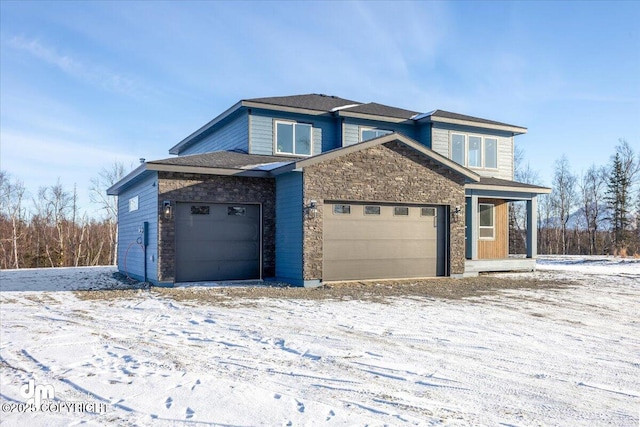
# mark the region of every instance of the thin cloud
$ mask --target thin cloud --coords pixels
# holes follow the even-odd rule
[[[36,39],[28,39],[14,35],[7,44],[12,48],[25,52],[38,59],[56,67],[68,75],[74,78],[100,87],[106,90],[128,95],[134,95],[136,90],[134,81],[127,77],[98,65],[86,63],[68,54],[62,53],[57,49],[53,47],[45,45]]]

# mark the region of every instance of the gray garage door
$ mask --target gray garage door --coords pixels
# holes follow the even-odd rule
[[[197,281],[254,279],[260,278],[260,205],[234,204],[177,203],[175,215],[176,263],[176,281],[180,282]]]
[[[345,280],[426,277],[445,275],[445,221],[444,208],[435,206],[408,206],[368,205],[345,203],[325,203],[323,214],[324,231],[323,250],[323,280]]]

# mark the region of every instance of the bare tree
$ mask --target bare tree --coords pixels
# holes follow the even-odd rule
[[[98,177],[91,180],[90,194],[90,198],[92,202],[97,204],[103,213],[103,217],[108,225],[110,262],[115,265],[117,262],[117,198],[113,196],[108,196],[106,190],[125,176],[125,168],[123,162],[115,162],[108,168],[104,168],[99,172]]]
[[[37,210],[37,215],[40,221],[42,236],[46,254],[51,267],[64,266],[68,254],[66,253],[68,225],[69,221],[68,216],[72,208],[73,198],[63,187],[59,180],[56,184],[49,187],[40,187],[37,200],[34,200]]]
[[[571,173],[569,163],[565,155],[560,160],[556,161],[554,175],[553,184],[552,201],[556,215],[558,219],[560,228],[560,239],[562,254],[567,254],[568,244],[568,233],[567,229],[572,210],[575,206],[576,202],[576,176]]]
[[[2,236],[0,242],[4,254],[3,261],[4,268],[20,268],[20,257],[19,242],[22,236],[22,230],[24,226],[25,213],[22,206],[23,199],[25,195],[25,188],[22,182],[18,180],[11,181],[9,174],[0,170],[0,216],[7,219],[11,225],[10,236]],[[10,251],[6,251],[5,243],[9,243]]]
[[[593,255],[599,252],[597,246],[597,237],[600,226],[604,220],[604,206],[602,202],[605,193],[607,180],[607,171],[605,167],[597,167],[594,163],[582,177],[579,185],[583,215],[588,236],[589,246],[589,254]]]

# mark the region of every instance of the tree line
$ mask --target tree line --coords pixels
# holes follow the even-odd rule
[[[100,218],[94,218],[80,212],[77,201],[77,188],[65,189],[60,183],[40,188],[34,198],[30,197],[21,181],[0,170],[0,269],[110,265],[117,262],[117,198],[106,195],[106,190],[125,175],[124,164],[116,162],[108,168],[102,169],[90,184],[91,201],[100,208]],[[627,256],[640,255],[640,153],[636,153],[625,140],[621,140],[609,162],[604,165],[593,165],[581,174],[572,172],[568,159],[564,156],[555,162],[551,194],[538,196],[538,254],[607,254]],[[522,202],[510,203],[509,220],[510,253],[526,253],[526,220],[525,207]],[[516,149],[515,164],[515,181],[541,185],[539,173],[524,162],[524,153]]]
[[[22,182],[4,171],[0,171],[0,269],[34,268],[45,267],[71,267],[115,264],[117,259],[117,207],[115,197],[106,196],[106,189],[124,176],[125,169],[122,163],[114,163],[111,167],[101,170],[97,177],[91,180],[90,189],[91,201],[99,207],[101,214],[99,218],[90,217],[79,209],[76,185],[72,190],[65,189],[60,182],[47,187],[41,187],[34,196],[30,196]]]
[[[626,140],[621,139],[608,163],[603,165],[593,164],[580,174],[573,173],[566,155],[555,162],[551,194],[538,196],[537,225],[539,254],[605,255],[640,256],[640,153],[635,152]],[[509,219],[511,253],[524,253],[526,238],[526,218],[522,204],[512,202]],[[523,152],[516,150],[515,181],[540,185],[539,173],[523,162]]]

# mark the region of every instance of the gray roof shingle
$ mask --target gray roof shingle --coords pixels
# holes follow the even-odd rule
[[[213,152],[201,154],[187,155],[152,161],[148,162],[150,164],[199,167],[229,169],[243,169],[249,166],[254,166],[272,163],[291,162],[297,160],[297,157],[281,156],[272,156],[248,154],[230,151]]]
[[[412,111],[399,108],[376,103],[372,102],[372,103],[363,104],[342,110],[345,111],[359,113],[389,117],[406,119],[410,119],[419,113]]]
[[[309,109],[329,112],[333,109],[347,105],[360,104],[360,102],[345,99],[334,96],[321,94],[305,94],[303,95],[284,96],[247,99],[246,101],[268,104],[278,106]]]
[[[338,108],[346,112],[350,112],[371,115],[394,118],[399,118],[409,120],[421,113],[404,109],[372,102],[366,103],[350,100],[331,95],[319,94],[304,94],[299,95],[272,97],[268,97],[248,99],[246,101],[284,107],[298,108],[328,112],[333,111]],[[493,125],[515,127],[520,127],[514,125],[451,112],[439,109],[423,116],[446,118],[481,123],[488,125]],[[341,108],[339,107],[351,106],[347,108]]]

